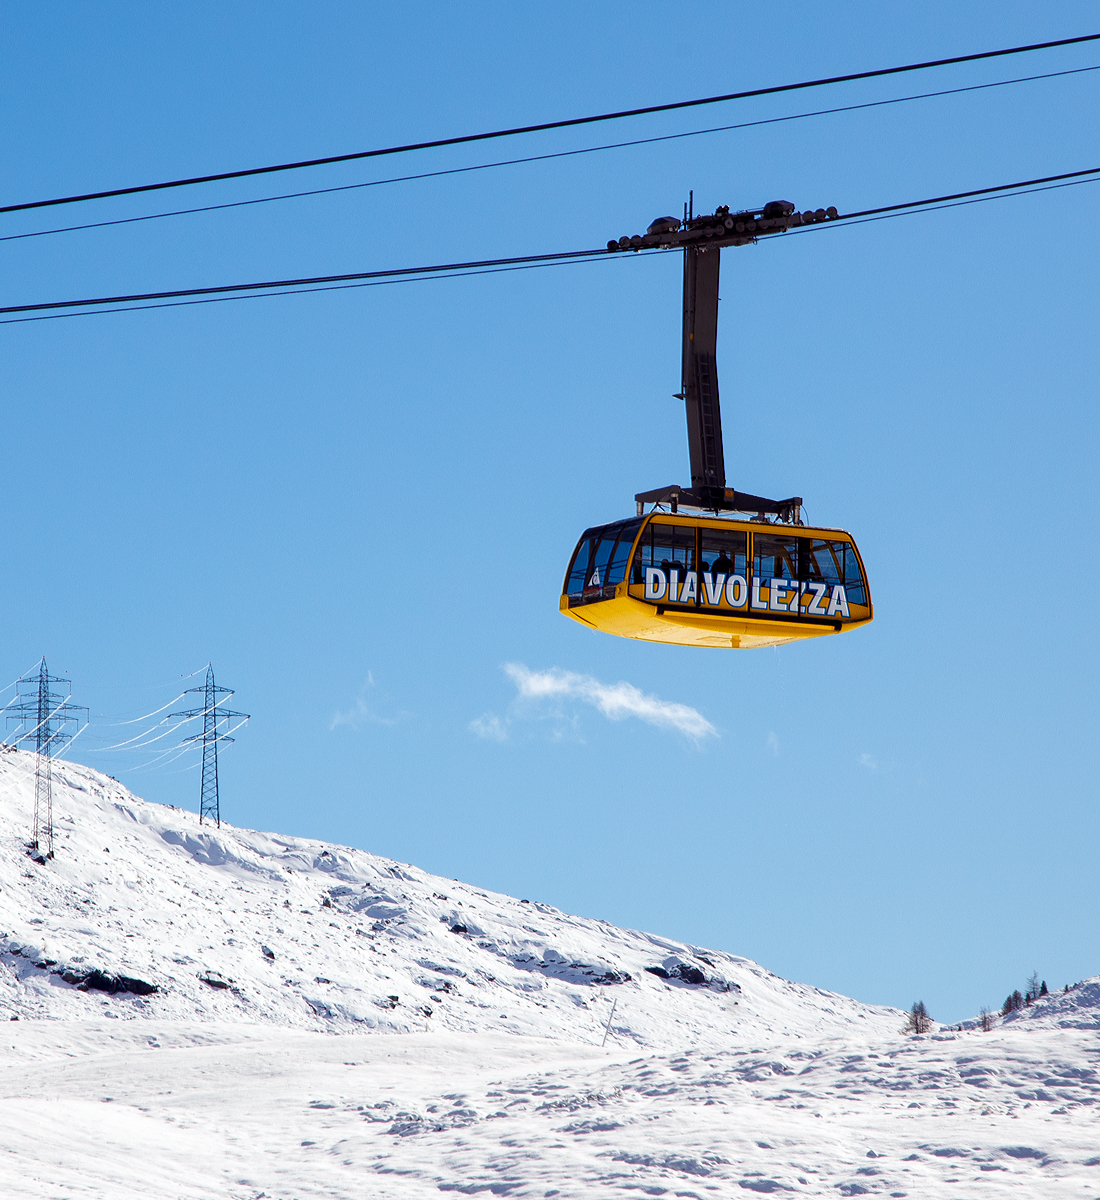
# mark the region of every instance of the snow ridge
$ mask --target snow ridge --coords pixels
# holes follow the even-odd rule
[[[0,762],[0,1002],[7,1015],[71,1018],[109,1012],[120,1017],[260,1022],[312,1030],[503,1032],[600,1044],[615,999],[614,1038],[642,1048],[727,1043],[731,1040],[885,1034],[898,1028],[902,1014],[780,979],[750,960],[566,914],[549,905],[494,894],[351,848],[228,826],[200,825],[194,813],[144,801],[93,769],[66,763],[55,764],[56,859],[39,865],[26,856],[24,843],[33,800],[32,755],[8,751]],[[147,995],[124,989],[121,979],[148,985]],[[104,978],[121,988],[113,994],[102,987]]]

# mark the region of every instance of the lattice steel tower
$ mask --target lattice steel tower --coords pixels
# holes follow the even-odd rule
[[[19,681],[17,698],[4,709],[9,724],[16,722],[15,743],[33,743],[36,757],[34,813],[31,839],[27,851],[41,862],[54,857],[54,838],[52,804],[52,757],[72,739],[71,726],[81,722],[81,713],[87,713],[87,707],[74,705],[68,700],[72,683],[65,678],[49,676],[44,656],[36,673],[28,674]],[[66,692],[54,691],[50,685],[63,684]],[[17,731],[29,724],[30,728],[21,733]]]
[[[250,719],[249,715],[221,707],[221,699],[234,695],[232,690],[215,684],[212,664],[209,663],[205,684],[186,691],[204,695],[204,707],[170,714],[170,718],[190,719],[203,718],[203,731],[184,739],[185,742],[201,742],[203,751],[200,805],[200,824],[211,818],[220,828],[220,808],[218,770],[218,742],[231,742],[236,740],[226,732],[221,732],[219,727],[229,725],[231,719],[239,718],[243,721]]]

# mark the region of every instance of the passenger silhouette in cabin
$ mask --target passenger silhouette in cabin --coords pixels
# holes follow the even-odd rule
[[[712,573],[717,574],[721,573],[728,575],[732,569],[732,564],[726,555],[724,551],[722,551],[712,565]]]

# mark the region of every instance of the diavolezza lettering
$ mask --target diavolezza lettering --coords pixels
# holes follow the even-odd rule
[[[684,571],[682,581],[680,570],[646,567],[644,578],[644,598],[649,601],[741,609],[747,605],[751,612],[782,612],[826,618],[851,617],[844,584],[752,576],[750,584],[743,575],[702,572],[702,592],[699,592],[697,571]]]

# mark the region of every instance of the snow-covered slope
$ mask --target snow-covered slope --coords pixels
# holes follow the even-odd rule
[[[495,895],[347,848],[230,828],[200,827],[192,814],[145,803],[94,770],[57,764],[57,858],[37,865],[23,851],[33,793],[31,756],[0,752],[0,1020],[0,1146],[4,1154],[0,1195],[18,1200],[424,1200],[444,1194],[568,1198],[660,1196],[706,1199],[751,1194],[1010,1200],[1100,1197],[1100,978],[1041,1000],[983,1034],[973,1023],[918,1038],[901,1034],[902,1015],[785,981],[747,960],[564,914],[546,905]]]
[[[395,1031],[495,1031],[600,1044],[615,1000],[611,1037],[643,1047],[727,1044],[733,1039],[869,1036],[896,1031],[901,1014],[783,980],[745,959],[565,914],[548,905],[491,893],[346,847],[223,826],[200,825],[194,813],[141,801],[113,780],[83,766],[55,763],[56,858],[36,864],[24,852],[33,801],[33,755],[0,753],[0,936],[0,1007],[15,1015],[72,1018],[108,1012],[121,1016],[266,1022],[306,1029]],[[100,986],[120,977],[154,986],[156,993],[108,995]]]

